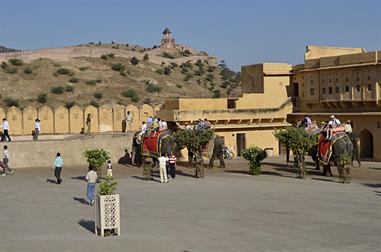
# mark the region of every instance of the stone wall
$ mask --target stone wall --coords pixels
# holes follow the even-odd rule
[[[121,105],[105,105],[98,108],[91,106],[83,107],[74,106],[69,109],[62,106],[54,109],[44,105],[38,108],[32,106],[28,106],[22,109],[15,107],[11,107],[7,109],[0,108],[0,118],[7,118],[10,126],[10,135],[30,135],[34,129],[34,123],[36,118],[41,119],[41,134],[55,134],[80,133],[82,128],[84,128],[86,119],[89,113],[91,118],[91,132],[95,133],[108,132],[118,132],[122,131],[122,122],[127,111],[131,112],[134,118],[132,130],[139,130],[142,122],[146,120],[148,116],[152,116],[156,114],[156,110],[148,104],[144,104],[143,106],[139,107],[132,105],[126,107]]]
[[[207,61],[211,65],[216,65],[217,61],[215,57],[206,56],[202,55],[194,55],[187,57],[183,57],[174,59],[170,59],[166,58],[156,55],[158,51],[154,50],[142,52],[119,49],[91,46],[82,45],[78,46],[72,46],[60,48],[49,48],[34,50],[27,51],[9,52],[0,53],[0,62],[15,58],[21,59],[26,62],[30,62],[42,58],[48,58],[57,61],[68,61],[72,58],[79,57],[89,57],[98,58],[105,54],[113,53],[115,56],[127,58],[136,57],[141,60],[142,60],[145,54],[149,54],[149,61],[156,64],[162,64],[163,61],[167,64],[173,62],[177,64],[181,64],[187,62],[195,63],[198,60]]]
[[[111,134],[101,134],[97,135],[72,137],[67,139],[55,140],[27,141],[18,141],[7,143],[10,151],[10,166],[13,168],[48,167],[53,167],[53,163],[57,152],[60,152],[64,161],[64,168],[70,166],[87,165],[86,160],[83,156],[84,151],[88,149],[102,148],[109,152],[112,163],[117,163],[119,159],[125,155],[125,149],[127,149],[130,153],[132,149],[132,133],[125,134],[119,133],[115,133]],[[83,170],[85,175],[87,170]]]

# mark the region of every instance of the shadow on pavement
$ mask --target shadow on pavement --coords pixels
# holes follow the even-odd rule
[[[186,173],[181,170],[177,170],[176,173],[176,175],[187,177],[191,177],[194,178],[194,176],[190,174]]]
[[[138,176],[134,175],[135,176],[131,176],[132,178],[144,181],[151,181],[160,183],[160,181],[158,180],[153,180],[155,179],[150,180],[146,180],[145,177]],[[153,175],[152,178],[154,177]],[[155,177],[157,177],[156,175]]]
[[[88,203],[84,198],[74,197],[73,196],[73,200],[76,201],[77,201],[83,204],[88,205]]]
[[[92,233],[95,233],[95,222],[93,220],[89,220],[81,219],[78,221],[79,226],[80,225]]]
[[[73,176],[75,177],[71,177],[71,179],[80,180],[85,180],[85,176]]]
[[[46,182],[48,183],[57,184],[56,180],[52,179],[47,179]]]
[[[381,188],[381,183],[362,183],[363,185],[368,187],[375,188]]]

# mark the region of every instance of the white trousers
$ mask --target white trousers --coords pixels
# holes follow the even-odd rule
[[[163,182],[167,183],[168,181],[167,175],[166,166],[159,166],[160,177],[161,183],[165,183]]]

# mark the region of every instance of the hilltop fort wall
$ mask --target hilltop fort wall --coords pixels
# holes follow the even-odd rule
[[[141,60],[145,54],[149,54],[149,61],[156,64],[162,64],[162,62],[168,64],[172,62],[179,64],[187,62],[194,63],[198,60],[206,61],[209,64],[214,65],[218,64],[216,58],[204,55],[193,55],[186,57],[171,59],[160,56],[159,54],[162,50],[161,48],[142,52],[121,49],[101,47],[85,45],[81,45],[77,46],[72,46],[60,48],[47,48],[35,50],[12,52],[8,52],[0,53],[0,62],[15,58],[21,59],[26,62],[30,62],[42,58],[48,58],[57,61],[70,61],[71,58],[84,57],[89,57],[98,58],[103,55],[111,53],[118,57],[130,58],[135,57]]]

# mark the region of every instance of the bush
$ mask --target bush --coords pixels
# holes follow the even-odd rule
[[[203,64],[201,59],[198,59],[195,64],[195,65],[199,67],[203,67]]]
[[[146,86],[145,90],[150,93],[159,92],[161,91],[161,87],[153,84],[151,83],[150,83]]]
[[[91,150],[86,150],[83,154],[85,158],[86,158],[89,165],[90,166],[96,169],[102,167],[110,158],[109,153],[103,149],[89,149]]]
[[[131,97],[131,101],[133,102],[137,102],[141,99],[137,96],[133,96],[135,97]]]
[[[249,161],[250,171],[251,174],[254,175],[259,175],[260,173],[261,161],[265,159],[267,156],[266,152],[260,148],[255,146],[253,146],[249,148],[243,150],[243,154],[242,152],[244,158]]]
[[[161,75],[163,75],[164,72],[163,69],[157,69],[156,72],[157,73]]]
[[[6,106],[11,107],[13,106],[18,107],[19,105],[19,104],[18,100],[10,97],[8,97],[4,99],[4,101],[6,105]]]
[[[206,78],[206,80],[211,82],[215,79],[214,78],[213,74],[209,73]]]
[[[72,71],[66,68],[59,68],[56,72],[57,74],[64,75],[69,75],[73,74]]]
[[[189,50],[188,50],[184,50],[186,51],[181,52],[181,55],[186,57],[192,54],[191,53]]]
[[[95,83],[99,83],[99,84],[103,82],[101,81],[103,80],[99,79],[94,80],[97,82]]]
[[[8,68],[4,69],[5,72],[9,74],[13,74],[17,73],[17,68],[13,67],[6,67]]]
[[[213,66],[208,66],[207,71],[210,72],[215,72],[213,71],[217,68]]]
[[[71,102],[66,102],[64,106],[68,109],[69,109],[75,105],[75,102],[73,101],[69,101]]]
[[[172,71],[170,67],[166,67],[165,69],[164,67],[164,74],[169,76],[170,75]]]
[[[103,95],[103,94],[99,92],[95,92],[97,93],[94,93],[94,97],[99,100],[100,99],[102,99]]]
[[[108,56],[106,57],[110,58],[114,58],[115,54],[114,53],[110,53],[106,55]]]
[[[121,76],[125,76],[126,78],[127,75],[125,71],[121,71],[120,74]]]
[[[104,182],[100,183],[99,190],[99,195],[111,195],[115,194],[115,192],[117,188],[117,182],[113,180],[112,176],[107,176]]]
[[[88,67],[80,67],[79,69],[80,71],[84,71],[88,69]]]
[[[47,101],[47,95],[46,93],[42,93],[37,96],[37,101],[42,104],[45,104]]]
[[[126,97],[131,97],[129,98],[137,96],[137,94],[135,90],[133,89],[129,89],[127,90],[122,92],[122,95]]]
[[[149,58],[148,54],[145,54],[143,58],[143,61],[148,61],[149,59]]]
[[[79,82],[79,78],[75,77],[72,78],[68,81],[71,83],[78,83]]]
[[[174,59],[175,57],[171,54],[167,52],[163,52],[163,57],[165,58]]]
[[[23,61],[20,59],[12,58],[14,59],[10,59],[7,61],[11,64],[15,66],[21,66],[23,65]]]
[[[115,71],[120,71],[118,72],[123,71],[125,70],[125,66],[124,65],[120,63],[115,63],[117,64],[114,64],[110,67]]]
[[[100,104],[97,102],[93,100],[88,104],[93,106],[95,106],[93,107],[99,108]]]
[[[52,87],[51,89],[51,93],[56,94],[62,94],[65,90],[65,88],[61,86],[55,86],[57,87]]]
[[[139,59],[135,58],[137,57],[132,57],[130,61],[132,65],[136,65],[139,64]]]
[[[220,90],[213,90],[213,94],[212,98],[220,98],[221,97],[221,93]]]
[[[108,60],[108,56],[105,54],[101,55],[100,58],[104,60]]]
[[[170,66],[173,70],[174,69],[178,66],[176,63],[172,62],[171,61]]]
[[[74,86],[70,84],[66,84],[65,87],[65,91],[68,92],[74,92]]]
[[[95,80],[90,80],[86,81],[86,84],[92,86],[93,86],[97,85],[97,81]]]
[[[27,67],[24,69],[24,73],[27,74],[32,74],[33,72],[32,68],[31,67]]]
[[[176,87],[180,89],[182,88],[182,85],[180,84],[176,84]]]

